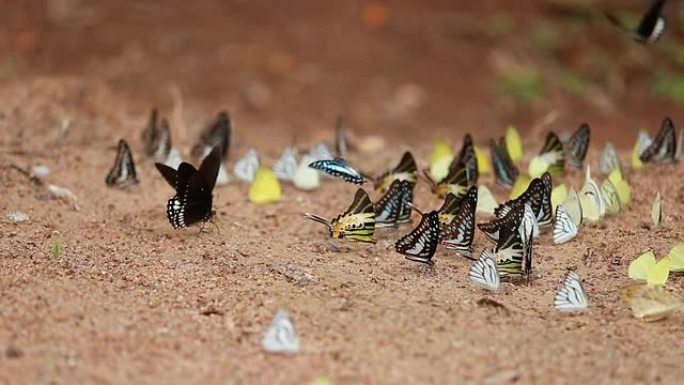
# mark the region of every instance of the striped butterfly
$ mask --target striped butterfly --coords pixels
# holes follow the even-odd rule
[[[495,253],[498,268],[501,276],[504,276],[514,274],[519,274],[523,266],[523,262],[524,246],[517,228],[503,227],[499,231],[499,239],[496,246]]]
[[[288,181],[293,181],[295,177],[297,171],[298,165],[296,155],[297,157],[297,151],[295,147],[288,147],[283,150],[280,158],[276,162],[273,167],[273,171],[277,178],[281,180]]]
[[[290,318],[288,313],[283,309],[279,309],[273,319],[262,338],[261,342],[263,347],[267,352],[276,353],[297,353],[300,348],[300,344],[298,335]]]
[[[147,124],[141,133],[140,138],[144,146],[144,151],[146,156],[151,157],[154,155],[156,148],[155,143],[156,139],[159,134],[159,116],[157,108],[152,108]]]
[[[496,218],[490,222],[477,224],[477,227],[484,232],[488,239],[496,244],[500,239],[500,230],[503,228],[519,229],[525,213],[525,205],[519,205],[508,211],[505,215],[500,218]]]
[[[445,198],[450,193],[454,194],[459,201],[461,200],[467,191],[468,185],[467,171],[463,162],[459,162],[455,167],[450,167],[448,175],[438,182],[434,182],[427,171],[424,171],[424,175],[431,187],[432,192],[440,198]]]
[[[588,306],[589,302],[585,291],[578,275],[575,271],[569,270],[564,281],[555,297],[554,306],[557,310],[564,312],[575,312],[585,310]]]
[[[407,151],[403,155],[398,165],[393,169],[386,172],[376,179],[375,178],[374,186],[375,190],[381,193],[385,193],[389,188],[392,183],[396,180],[405,180],[415,185],[416,181],[417,169],[416,163],[412,154]]]
[[[544,146],[539,154],[539,158],[548,165],[548,171],[553,175],[562,175],[565,168],[565,154],[562,143],[558,137],[554,132],[549,132]]]
[[[582,168],[584,160],[586,156],[590,141],[590,127],[587,123],[583,123],[564,145],[567,161],[570,166],[578,169]]]
[[[496,217],[500,218],[507,214],[512,209],[517,206],[523,206],[529,203],[531,210],[535,213],[539,227],[545,227],[551,225],[553,219],[552,214],[551,202],[552,180],[549,172],[545,172],[540,178],[536,178],[531,181],[527,189],[517,198],[501,204],[494,212]]]
[[[255,148],[250,148],[244,156],[236,162],[233,172],[240,179],[246,182],[251,183],[253,182],[257,171],[260,165],[260,161],[259,156]]]
[[[529,204],[524,204],[524,210],[522,220],[520,225],[519,230],[523,243],[526,244],[533,241],[533,238],[537,238],[539,235],[539,227],[537,222],[536,217]],[[532,237],[527,236],[532,233]]]
[[[116,159],[112,168],[106,178],[106,185],[112,187],[124,188],[139,184],[139,182],[136,176],[136,172],[135,167],[130,149],[127,143],[123,138],[119,140]]]
[[[555,245],[565,243],[575,238],[578,232],[578,228],[574,221],[568,213],[565,204],[563,202],[557,206],[556,215],[553,232],[553,240]]]
[[[449,167],[450,172],[452,168],[459,168],[462,164],[466,174],[467,184],[472,185],[476,184],[478,179],[478,166],[477,159],[471,135],[467,133],[464,137],[462,147],[458,156],[454,158]]]
[[[482,288],[493,291],[497,291],[500,286],[500,275],[495,257],[491,249],[492,248],[484,248],[478,260],[475,261],[471,266],[468,272],[468,276],[471,281]]]
[[[376,227],[381,227],[396,226],[399,224],[406,223],[410,220],[411,208],[413,197],[413,185],[409,182],[405,180],[395,180],[391,185],[389,189],[374,206],[375,214]]]
[[[451,193],[449,193],[444,200],[443,204],[438,210],[439,215],[440,227],[445,227],[449,225],[454,219],[459,208],[461,200]]]
[[[395,245],[396,251],[404,255],[406,259],[417,262],[423,263],[429,265],[433,265],[432,258],[436,251],[439,240],[440,230],[438,211],[433,211],[423,215],[421,221],[414,230],[397,241]]]
[[[305,213],[304,216],[316,222],[323,224],[327,226],[331,237],[339,239],[348,239],[361,242],[375,243],[373,236],[375,228],[375,216],[374,207],[368,195],[363,189],[359,188],[356,193],[354,200],[349,208],[342,214],[330,221],[315,214]]]
[[[668,163],[675,162],[676,158],[677,148],[676,132],[672,120],[667,116],[663,121],[659,132],[653,141],[639,156],[640,160],[645,163]]]
[[[497,184],[510,189],[513,185],[519,174],[519,172],[510,157],[503,137],[498,144],[492,139],[490,142],[490,147],[491,161],[493,166]]]
[[[616,151],[615,146],[611,142],[607,142],[603,150],[600,155],[599,159],[599,163],[600,171],[605,174],[610,174],[613,170],[617,169],[622,173],[622,166]]]
[[[475,222],[475,214],[477,205],[478,187],[473,185],[469,190],[465,197],[461,202],[453,220],[440,231],[440,243],[446,246],[447,249],[470,253],[472,250],[472,244],[474,236]]]
[[[309,164],[309,167],[322,171],[334,177],[341,177],[346,181],[351,183],[360,185],[366,182],[359,172],[350,166],[348,164],[345,160],[339,157],[333,159],[321,160],[315,161]]]
[[[635,41],[643,44],[656,42],[664,32],[666,27],[666,20],[662,14],[662,11],[666,0],[656,0],[651,6],[647,12],[642,18],[636,30],[633,29],[622,21],[612,14],[607,12],[605,14],[611,23],[630,34]]]
[[[621,208],[620,200],[618,194],[618,192],[615,186],[609,179],[605,179],[602,183],[601,188],[601,195],[606,207],[606,213],[609,214],[614,215],[620,212]]]
[[[196,144],[191,151],[193,156],[200,158],[204,156],[215,147],[219,147],[221,150],[221,155],[223,159],[227,158],[229,150],[232,128],[232,123],[230,117],[226,111],[219,112],[219,114],[215,122],[206,128],[200,137],[199,143]]]

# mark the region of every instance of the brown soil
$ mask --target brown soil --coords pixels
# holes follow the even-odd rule
[[[348,115],[355,133],[383,135],[388,143],[378,154],[354,154],[351,159],[369,172],[382,172],[409,147],[424,166],[433,140],[446,135],[456,146],[465,132],[472,132],[482,145],[512,120],[526,127],[553,109],[559,111],[559,127],[573,129],[581,118],[597,126],[588,159],[594,167],[606,137],[621,145],[624,164],[638,127],[655,127],[665,113],[682,122],[673,106],[634,93],[610,99],[612,107],[555,95],[522,109],[497,96],[488,80],[490,51],[504,49],[503,43],[480,42],[466,32],[479,16],[495,11],[499,1],[485,1],[459,9],[443,0],[419,8],[412,2],[392,2],[390,23],[377,30],[362,24],[363,2],[327,4],[307,0],[287,8],[261,1],[228,3],[207,1],[164,7],[147,3],[91,5],[79,2],[78,12],[61,12],[38,2],[12,6],[0,17],[9,27],[0,42],[11,54],[3,61],[0,94],[0,184],[3,198],[0,207],[0,383],[150,383],[306,383],[329,376],[335,384],[408,383],[676,384],[682,377],[683,314],[650,325],[637,320],[618,298],[617,289],[628,282],[627,263],[645,249],[664,256],[673,244],[683,239],[684,200],[681,164],[627,173],[633,187],[633,201],[626,211],[593,227],[583,227],[579,237],[566,245],[552,246],[547,232],[534,250],[534,278],[529,285],[507,282],[502,293],[491,294],[473,287],[466,278],[468,262],[440,249],[433,272],[405,260],[393,250],[393,243],[412,226],[378,231],[375,246],[331,241],[322,227],[300,216],[305,210],[332,217],[347,208],[356,187],[330,180],[312,194],[284,185],[284,200],[265,208],[247,203],[247,185],[235,182],[214,192],[220,230],[199,234],[197,228],[173,231],[165,218],[165,203],[172,193],[149,161],[142,159],[139,133],[153,104],[174,119],[174,141],[187,155],[199,129],[221,108],[229,107],[237,123],[237,140],[230,164],[250,146],[257,146],[269,165],[295,134],[301,148],[331,137],[336,114]],[[276,309],[289,309],[302,341],[303,351],[293,357],[264,354],[259,340]],[[142,185],[130,191],[109,190],[103,182],[115,155],[115,143],[122,136],[131,142]],[[558,314],[551,303],[567,267],[577,268],[592,302],[588,311],[578,315]],[[61,201],[40,201],[24,176],[6,165],[25,167],[42,163],[52,169],[48,182],[69,188],[78,198],[78,212]],[[425,99],[411,113],[396,112],[395,90],[418,84]],[[650,205],[657,190],[664,195],[665,228],[649,230]],[[440,203],[419,183],[415,202],[426,209]],[[525,24],[536,9],[531,1],[512,11]],[[3,218],[10,211],[25,211],[32,220],[15,225]],[[71,128],[62,146],[55,145],[62,123],[69,119]],[[555,181],[580,185],[583,176],[573,172]],[[538,135],[528,135],[528,157],[540,147]],[[684,278],[673,275],[669,286],[682,293]],[[310,278],[295,280],[282,273],[285,269]],[[479,250],[488,243],[478,233],[474,249]],[[56,259],[50,249],[58,241],[63,253]],[[481,299],[493,299],[504,308],[491,307]],[[501,201],[507,192],[491,187]],[[481,182],[493,186],[491,175]]]

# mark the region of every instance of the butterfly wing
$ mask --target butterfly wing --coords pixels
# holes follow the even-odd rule
[[[112,168],[106,178],[106,184],[109,186],[115,186],[122,188],[138,184],[135,167],[130,149],[127,143],[124,139],[121,139],[118,144],[117,155],[114,166]]]
[[[346,136],[342,117],[339,117],[336,124],[335,133],[335,148],[337,157],[342,157],[346,155],[348,151],[348,142]]]
[[[651,216],[652,222],[653,224],[656,228],[661,226],[662,216],[662,206],[660,194],[661,193],[657,192],[654,202],[652,206]]]
[[[478,179],[478,165],[473,143],[472,138],[470,134],[466,134],[463,140],[463,144],[458,156],[453,160],[450,166],[450,170],[461,166],[465,169],[466,173],[467,184],[470,185],[476,184]]]
[[[675,158],[677,141],[676,138],[676,132],[672,120],[666,117],[662,123],[661,128],[657,136],[643,152],[639,156],[639,158],[642,162],[647,163],[651,162],[655,163],[674,162]]]
[[[497,291],[500,286],[500,275],[494,255],[490,248],[484,248],[480,257],[480,258],[471,265],[468,274],[470,280],[477,285],[485,289],[493,291]]]
[[[162,119],[159,129],[156,136],[153,139],[151,146],[152,155],[154,159],[158,162],[167,163],[169,159],[172,147],[171,137],[171,133],[168,121],[166,119]]]
[[[395,245],[396,251],[406,256],[407,259],[414,261],[428,264],[432,264],[431,260],[436,251],[439,240],[439,217],[437,211],[433,211],[422,216],[421,222],[414,230],[397,241]]]
[[[153,156],[155,151],[154,143],[155,139],[158,134],[158,112],[157,108],[153,108],[151,112],[150,117],[147,124],[145,128],[141,133],[141,141],[143,142],[145,154],[148,156]]]
[[[565,161],[565,153],[563,149],[563,144],[554,132],[549,132],[544,146],[539,154],[539,158],[548,165],[548,171],[553,175],[562,175],[564,171]]]
[[[323,160],[315,161],[309,164],[309,167],[322,171],[334,177],[341,177],[346,181],[355,184],[362,185],[365,181],[358,171],[349,166],[346,161],[341,158],[337,158],[330,160]]]
[[[499,229],[499,239],[495,251],[495,255],[500,274],[502,275],[516,274],[520,274],[523,267],[523,257],[525,252],[523,244],[517,227],[513,228],[506,226]]]
[[[404,203],[403,198],[404,191],[402,188],[402,181],[396,180],[391,184],[389,189],[374,206],[376,226],[379,225],[383,226],[385,225],[392,226],[396,225],[403,210],[402,204]]]
[[[210,192],[213,191],[221,164],[221,159],[222,149],[217,146],[204,158],[200,165],[199,172],[206,182],[206,186],[207,186]]]
[[[183,228],[199,222],[208,220],[211,216],[212,200],[212,196],[211,191],[204,177],[191,165],[184,162],[179,167],[175,183],[176,195],[167,202],[167,216],[170,222],[175,229]]]
[[[417,167],[414,159],[411,153],[407,151],[403,155],[400,161],[395,168],[386,172],[374,180],[374,186],[375,190],[382,193],[385,193],[394,180],[406,180],[413,184],[415,184],[417,180]]]
[[[161,174],[169,185],[174,188],[176,187],[176,183],[178,171],[164,164],[160,163],[155,163],[156,167]]]
[[[583,123],[565,145],[567,161],[570,166],[578,169],[582,168],[584,160],[586,156],[590,141],[590,127],[587,123]]]
[[[351,205],[344,213],[331,221],[331,237],[342,239],[349,239],[362,242],[374,242],[373,237],[375,226],[375,215],[374,206],[368,195],[363,189],[359,188]]]
[[[567,274],[565,279],[555,297],[554,306],[557,310],[565,312],[574,312],[581,311],[587,308],[589,303],[586,293],[576,272],[571,270]]]
[[[282,155],[274,165],[273,170],[275,174],[279,179],[292,181],[297,171],[298,164],[296,158],[296,149],[293,147],[289,147],[284,149]]]
[[[557,208],[553,232],[553,238],[554,244],[561,244],[569,241],[576,237],[578,229],[574,221],[567,212],[565,204],[561,203]]]
[[[656,264],[655,256],[654,253],[649,251],[641,255],[630,263],[628,270],[628,274],[631,279],[641,281],[646,281],[648,277],[648,273]]]
[[[244,181],[249,183],[253,182],[256,173],[260,165],[259,156],[255,148],[250,148],[244,156],[239,160],[235,164],[233,172],[238,178]]]
[[[645,42],[652,43],[658,40],[664,31],[666,22],[662,14],[662,10],[666,0],[658,0],[653,3],[642,19],[636,31],[636,39],[641,42]]]
[[[605,174],[610,174],[614,169],[622,170],[622,166],[614,146],[611,142],[607,142],[600,156],[599,161],[600,171]]]
[[[473,185],[469,190],[465,197],[461,202],[455,216],[454,220],[441,231],[440,242],[450,249],[466,252],[472,251],[472,244],[474,236],[475,222],[475,214],[477,205],[478,187]]]

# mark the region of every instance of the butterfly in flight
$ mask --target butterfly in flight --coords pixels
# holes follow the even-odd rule
[[[135,167],[130,149],[127,143],[124,139],[121,139],[118,144],[117,154],[115,162],[112,168],[106,178],[106,185],[120,188],[124,188],[138,184],[139,182],[136,176],[136,172]]]
[[[496,183],[501,186],[511,189],[519,174],[519,171],[513,162],[506,147],[506,143],[503,137],[498,144],[492,139],[490,142],[490,147],[491,159],[496,179]]]
[[[440,233],[439,216],[437,211],[433,211],[423,215],[419,224],[412,232],[404,236],[396,242],[395,247],[396,251],[404,255],[406,259],[417,262],[423,263],[431,266],[433,265],[432,258],[436,251],[439,241]]]
[[[669,163],[677,161],[677,154],[680,149],[678,148],[675,129],[672,121],[668,116],[662,122],[660,131],[655,138],[650,144],[639,156],[640,160],[645,163]]]
[[[339,157],[332,159],[314,161],[308,165],[312,168],[323,171],[328,174],[335,177],[341,177],[346,181],[351,183],[360,185],[366,182],[359,172],[350,166],[348,164],[345,160]]]
[[[356,241],[374,243],[373,235],[375,228],[375,215],[374,206],[368,195],[363,189],[359,188],[351,205],[344,213],[331,220],[322,217],[314,214],[304,213],[305,217],[319,223],[323,224],[327,227],[332,238],[343,239],[348,239]]]
[[[188,163],[184,162],[176,170],[161,163],[154,164],[167,182],[176,190],[176,194],[167,202],[167,217],[174,229],[184,228],[201,222],[202,226],[216,214],[212,209],[213,191],[221,162],[220,147],[215,147],[202,162],[198,170]]]
[[[665,4],[665,0],[658,0],[653,2],[653,3],[647,12],[642,18],[635,31],[614,15],[606,11],[605,14],[611,23],[632,35],[633,39],[640,43],[654,43],[661,37],[665,30],[666,26],[666,20],[662,13]]]
[[[395,180],[405,180],[414,185],[417,181],[417,166],[413,155],[407,151],[403,155],[398,165],[393,169],[386,172],[374,180],[374,187],[377,192],[385,193],[387,190]]]
[[[287,311],[279,309],[273,319],[262,338],[261,342],[263,347],[267,352],[276,353],[296,353],[299,351],[300,347],[299,337],[296,331]]]
[[[211,151],[213,148],[218,147],[220,148],[222,158],[226,159],[228,155],[231,140],[232,126],[232,122],[230,117],[226,111],[219,112],[219,114],[215,122],[207,127],[200,137],[199,143],[194,146],[191,154],[197,158],[201,158]]]
[[[570,166],[579,169],[583,168],[583,162],[586,156],[590,141],[590,127],[587,123],[583,123],[564,145],[567,161]]]
[[[479,259],[472,264],[468,272],[468,276],[471,281],[482,288],[493,291],[497,291],[500,286],[500,275],[495,257],[491,249],[492,248],[484,248]]]
[[[575,271],[569,270],[561,287],[555,296],[554,307],[558,310],[564,312],[576,312],[581,311],[587,308],[589,303],[586,293],[581,283],[581,281],[578,275]]]
[[[383,227],[394,226],[409,222],[413,197],[413,186],[408,180],[395,180],[391,185],[389,189],[375,205],[375,215],[376,227]]]
[[[478,189],[477,186],[472,186],[464,198],[461,202],[453,220],[447,226],[441,227],[440,243],[446,246],[447,249],[455,250],[468,253],[472,252],[472,244],[474,236],[475,222],[475,214],[477,206]]]
[[[462,147],[457,157],[455,157],[449,167],[450,172],[453,168],[463,167],[466,172],[467,185],[472,185],[476,184],[478,179],[478,164],[472,138],[470,134],[466,134],[464,137]]]

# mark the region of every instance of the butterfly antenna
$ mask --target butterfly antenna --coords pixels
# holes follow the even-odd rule
[[[418,177],[420,178],[427,182],[433,189],[436,185],[435,181],[431,178],[429,174],[427,169],[423,169],[421,175],[419,172]]]
[[[308,213],[304,213],[303,216],[309,219],[319,223],[323,224],[327,227],[330,228],[330,222],[326,218],[313,214]]]
[[[408,204],[410,208],[414,210],[422,216],[425,215],[418,207],[411,202],[408,203]]]

